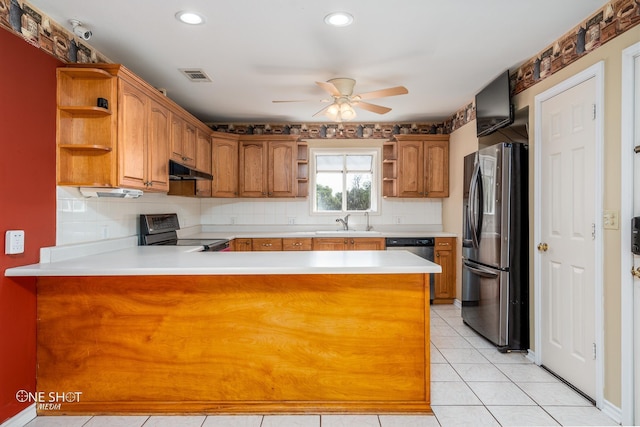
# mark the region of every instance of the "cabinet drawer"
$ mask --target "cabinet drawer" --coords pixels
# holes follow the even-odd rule
[[[282,238],[282,250],[287,251],[307,251],[311,250],[312,246],[312,238]]]
[[[252,251],[282,251],[282,239],[278,238],[253,238],[252,241]]]

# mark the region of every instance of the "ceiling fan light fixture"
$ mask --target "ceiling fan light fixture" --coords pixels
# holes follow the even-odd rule
[[[352,24],[354,19],[352,15],[346,12],[334,12],[325,16],[324,20],[326,24],[337,27],[343,27],[348,26]]]
[[[342,120],[349,121],[355,118],[356,114],[355,111],[352,106],[348,103],[342,103],[340,107],[340,115],[342,119]]]
[[[175,14],[176,19],[183,23],[191,25],[197,25],[202,24],[206,21],[203,16],[195,12],[185,11],[180,11]]]

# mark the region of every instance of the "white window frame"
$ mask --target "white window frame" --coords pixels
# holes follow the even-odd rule
[[[334,216],[337,214],[344,214],[368,212],[372,214],[380,214],[380,209],[381,188],[380,183],[381,166],[380,164],[381,152],[381,148],[366,148],[348,147],[340,148],[336,147],[328,148],[323,148],[315,147],[310,149],[310,178],[309,176],[310,194],[309,203],[310,215],[315,216]],[[371,198],[371,208],[367,211],[356,211],[343,209],[340,211],[320,211],[316,210],[316,155],[372,155],[372,175]],[[344,195],[347,188],[343,188]]]

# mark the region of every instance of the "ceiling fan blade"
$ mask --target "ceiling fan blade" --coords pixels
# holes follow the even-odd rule
[[[360,102],[353,103],[354,106],[369,111],[379,114],[383,114],[387,113],[392,110],[391,109],[391,108],[360,101]]]
[[[330,104],[314,114],[312,117],[314,117],[325,113],[333,104]]]
[[[408,90],[403,86],[394,87],[370,92],[357,95],[361,99],[370,99],[386,97],[399,95],[408,94]]]
[[[330,94],[335,97],[338,97],[342,96],[340,92],[333,83],[327,82],[320,82],[316,81],[316,84],[324,90]]]

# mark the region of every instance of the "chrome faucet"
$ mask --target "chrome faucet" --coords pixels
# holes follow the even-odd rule
[[[348,231],[349,230],[348,221],[350,214],[348,214],[343,218],[337,218],[336,221],[341,223],[343,227],[343,229]]]
[[[368,211],[364,213],[364,214],[366,218],[366,227],[365,231],[371,231],[373,227],[371,225],[370,227],[369,218],[369,213]]]

